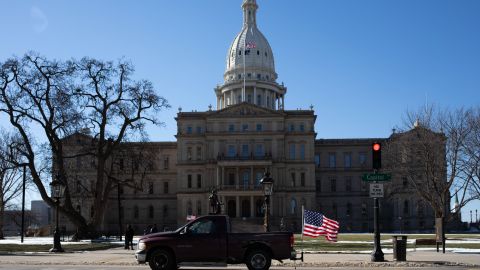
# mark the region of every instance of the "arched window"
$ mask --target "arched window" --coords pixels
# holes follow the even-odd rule
[[[292,197],[290,204],[290,214],[294,215],[296,214],[297,202],[294,197],[293,199]]]
[[[154,218],[154,208],[151,204],[149,207],[148,213],[149,211],[149,218]]]

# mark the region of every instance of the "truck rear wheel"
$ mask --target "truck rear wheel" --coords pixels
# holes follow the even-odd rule
[[[152,270],[175,270],[176,268],[176,262],[175,262],[173,254],[169,251],[164,249],[160,249],[152,252],[152,253],[149,257],[149,265]]]
[[[271,264],[271,258],[269,253],[263,250],[259,249],[258,250],[254,250],[250,252],[247,256],[246,261],[246,266],[247,266],[249,270],[268,270]]]

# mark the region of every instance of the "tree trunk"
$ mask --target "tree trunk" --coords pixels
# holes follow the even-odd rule
[[[4,223],[4,207],[3,200],[0,200],[0,239],[4,239],[3,229]]]

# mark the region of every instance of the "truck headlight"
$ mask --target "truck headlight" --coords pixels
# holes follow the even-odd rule
[[[146,245],[142,240],[140,241],[139,241],[138,245],[138,249],[141,250],[145,250],[146,249]]]

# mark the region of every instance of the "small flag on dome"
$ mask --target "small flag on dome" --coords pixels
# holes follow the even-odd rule
[[[256,48],[256,44],[253,42],[247,42],[246,44],[246,48],[249,49],[251,49]]]

